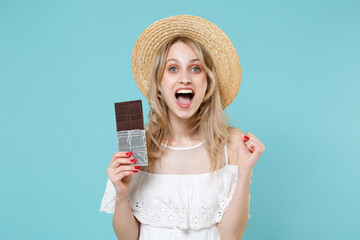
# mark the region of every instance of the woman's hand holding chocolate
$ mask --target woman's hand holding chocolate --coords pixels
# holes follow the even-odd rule
[[[110,162],[108,169],[106,171],[116,190],[117,197],[124,198],[128,196],[130,182],[131,180],[131,176],[137,173],[140,168],[139,166],[132,166],[136,161],[136,159],[131,158],[133,152],[115,152]]]

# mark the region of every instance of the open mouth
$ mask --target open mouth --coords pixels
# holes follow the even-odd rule
[[[192,100],[194,96],[194,92],[191,90],[179,90],[175,95],[176,98],[179,103],[183,105],[187,105],[187,104],[191,103]]]

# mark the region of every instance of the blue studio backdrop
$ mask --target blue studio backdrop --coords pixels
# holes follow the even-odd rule
[[[0,173],[1,194],[0,203],[0,240],[31,239],[41,240],[86,239],[116,239],[112,226],[112,215],[98,212],[107,179],[106,170],[112,155],[117,149],[114,102],[143,99],[145,122],[150,108],[134,81],[131,68],[131,53],[136,39],[147,26],[160,19],[174,15],[185,14],[197,15],[215,23],[229,36],[238,52],[242,69],[242,81],[238,95],[227,109],[232,123],[246,133],[251,131],[265,144],[266,149],[255,167],[251,187],[250,219],[243,239],[291,240],[316,239],[360,239],[359,227],[360,177],[360,127],[360,88],[360,1],[326,1],[314,0],[292,1],[277,0],[233,1],[117,1],[113,0],[93,1],[78,0],[50,1],[0,0],[0,101],[1,111],[0,158],[1,162]]]

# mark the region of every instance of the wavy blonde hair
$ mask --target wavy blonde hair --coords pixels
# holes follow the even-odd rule
[[[167,144],[172,132],[169,122],[167,105],[161,97],[159,90],[160,83],[163,76],[167,57],[170,47],[175,43],[179,41],[183,42],[192,48],[198,57],[202,66],[206,73],[207,83],[207,89],[203,100],[197,112],[189,119],[190,123],[190,128],[187,134],[193,135],[199,133],[202,138],[211,160],[211,171],[218,171],[221,166],[221,160],[224,153],[223,150],[228,137],[228,125],[227,121],[228,117],[222,106],[220,94],[219,84],[215,70],[215,66],[209,53],[199,42],[187,37],[178,36],[173,38],[161,47],[155,57],[151,68],[149,89],[147,98],[150,106],[149,121],[145,127],[147,149],[150,167],[152,162],[161,157],[166,148],[161,143]]]

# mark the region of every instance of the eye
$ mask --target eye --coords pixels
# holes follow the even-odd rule
[[[193,67],[192,70],[196,72],[201,72],[201,69],[198,67]]]
[[[177,68],[175,67],[171,67],[170,66],[169,71],[173,72],[177,70]]]

